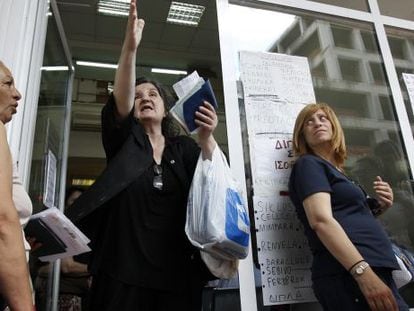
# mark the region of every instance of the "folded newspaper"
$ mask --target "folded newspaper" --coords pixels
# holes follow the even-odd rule
[[[88,244],[90,241],[61,211],[54,207],[53,207],[32,215],[24,230],[26,235],[31,237],[35,237],[37,242],[41,243],[41,246],[37,249],[31,252],[32,255],[37,257],[42,261],[53,261],[57,259],[73,256],[90,251]]]
[[[195,113],[203,103],[205,101],[207,101],[216,108],[218,107],[216,99],[213,91],[210,82],[200,77],[195,70],[193,73],[173,85],[173,88],[179,99],[170,111],[171,113],[187,133],[195,133],[198,127],[195,122]]]

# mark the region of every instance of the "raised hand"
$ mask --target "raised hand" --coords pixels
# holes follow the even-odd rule
[[[379,204],[380,202],[381,209],[386,209],[392,206],[393,202],[393,193],[392,189],[388,183],[383,181],[381,177],[377,175],[376,179],[373,184],[373,188],[375,191],[378,198]]]
[[[134,104],[135,90],[135,80],[136,76],[135,72],[136,66],[136,55],[137,49],[142,37],[143,28],[145,24],[144,20],[138,18],[136,7],[136,0],[131,0],[130,9],[126,30],[125,37],[118,64],[118,68],[116,72],[114,86],[114,94],[117,110],[117,118],[122,119],[128,116]]]
[[[129,13],[126,31],[124,41],[124,48],[130,51],[135,51],[137,48],[142,38],[142,34],[145,23],[144,19],[138,19],[137,9],[136,4],[136,0],[131,0]]]
[[[214,138],[213,133],[218,124],[218,120],[216,112],[213,106],[208,102],[204,101],[203,105],[199,107],[199,109],[195,115],[195,123],[199,126],[198,131],[198,142],[201,148],[203,159],[212,159],[212,154],[216,146],[216,142]]]
[[[205,100],[203,104],[196,113],[195,118],[195,123],[199,126],[198,133],[199,140],[200,144],[207,140],[212,134],[217,126],[218,122],[217,115],[213,106]]]

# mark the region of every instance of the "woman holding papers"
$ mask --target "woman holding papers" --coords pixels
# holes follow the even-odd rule
[[[105,205],[94,211],[91,215],[96,226],[92,236],[92,256],[90,267],[93,278],[91,292],[91,310],[201,310],[201,293],[204,283],[210,276],[199,256],[199,251],[190,244],[184,232],[187,198],[192,178],[200,151],[204,159],[210,159],[216,143],[212,133],[217,125],[217,116],[211,104],[205,101],[195,116],[198,127],[199,147],[191,138],[184,136],[172,136],[167,128],[168,100],[164,90],[155,82],[142,78],[135,81],[136,54],[144,26],[144,21],[137,18],[136,1],[132,0],[126,33],[115,78],[113,94],[103,109],[102,116],[102,136],[108,162],[106,170],[89,190],[75,202],[73,209],[80,204],[86,208],[102,205],[106,201]]]
[[[90,276],[87,269],[87,264],[90,253],[84,253],[80,255],[62,258],[60,268],[61,269],[59,289],[58,304],[59,311],[71,311],[73,310],[84,311],[88,310],[89,298]],[[48,291],[48,287],[50,275],[50,264],[45,264],[39,268],[35,283],[36,295],[36,305],[39,310],[47,310]],[[70,207],[84,191],[84,189],[76,187],[71,187],[67,189],[65,199],[65,210],[70,209]]]
[[[7,304],[11,310],[33,310],[33,306],[25,248],[24,240],[20,221],[27,221],[31,213],[32,206],[30,200],[18,180],[16,167],[12,165],[12,161],[6,135],[5,124],[11,120],[16,111],[21,95],[15,86],[13,77],[9,69],[0,61],[0,310],[3,310]]]
[[[313,255],[312,273],[313,287],[316,296],[325,310],[346,311],[368,310],[381,311],[409,310],[400,296],[392,277],[392,271],[399,268],[389,240],[385,232],[373,215],[368,202],[370,201],[383,211],[393,204],[393,192],[389,185],[378,176],[373,183],[378,200],[368,198],[363,189],[344,174],[343,167],[346,155],[345,139],[341,126],[333,110],[325,104],[309,104],[298,114],[293,135],[293,149],[299,157],[294,166],[290,177],[289,194],[295,206],[299,218],[303,224]]]

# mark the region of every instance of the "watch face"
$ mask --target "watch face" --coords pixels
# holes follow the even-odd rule
[[[364,273],[365,269],[369,267],[369,264],[365,262],[362,263],[355,268],[354,273],[356,275],[362,275]]]

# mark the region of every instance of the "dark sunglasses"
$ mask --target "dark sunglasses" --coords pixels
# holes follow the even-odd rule
[[[159,190],[162,190],[163,186],[162,174],[163,170],[162,171],[162,166],[155,163],[154,163],[153,167],[154,175],[153,183],[153,187]]]

